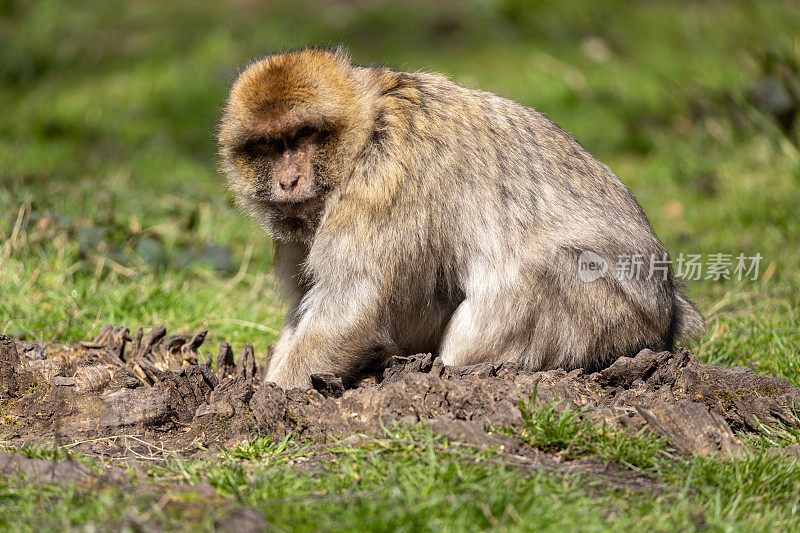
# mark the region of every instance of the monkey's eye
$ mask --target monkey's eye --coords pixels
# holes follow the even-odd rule
[[[265,137],[254,140],[254,144],[259,147],[266,148],[272,148],[282,146],[283,142],[282,139],[270,137]]]
[[[312,135],[317,132],[313,127],[305,125],[299,128],[294,136],[295,140],[300,140],[304,139]]]
[[[243,147],[245,152],[255,155],[272,151],[283,147],[284,145],[283,140],[279,138],[267,137],[260,137],[262,138],[253,139],[247,142]]]

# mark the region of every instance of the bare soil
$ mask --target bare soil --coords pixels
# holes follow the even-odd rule
[[[372,372],[347,389],[334,375],[313,375],[311,388],[284,390],[271,383],[263,384],[263,369],[248,343],[236,358],[228,342],[222,342],[212,368],[212,356],[200,354],[207,331],[189,335],[168,335],[163,325],[144,333],[140,327],[132,336],[126,327],[108,326],[93,340],[76,344],[45,347],[0,336],[0,433],[11,446],[52,441],[92,456],[136,461],[160,454],[203,455],[210,449],[268,433],[280,437],[291,432],[297,440],[317,446],[324,454],[324,445],[340,438],[356,441],[366,435],[382,435],[391,425],[423,422],[450,441],[472,446],[498,446],[510,459],[543,468],[579,468],[620,480],[610,467],[582,459],[565,464],[559,458],[527,448],[520,440],[492,430],[522,424],[519,403],[535,394],[537,403],[560,399],[563,408],[580,406],[591,419],[636,431],[647,426],[667,436],[679,453],[738,455],[744,450],[734,431],[758,431],[763,424],[797,425],[793,412],[800,403],[800,390],[785,380],[759,375],[746,368],[725,368],[704,364],[684,349],[675,353],[644,350],[634,358],[621,358],[601,372],[586,374],[580,370],[528,372],[513,364],[486,363],[464,367],[450,367],[429,353],[393,358],[386,367]],[[0,470],[7,472],[36,468],[34,462],[0,455]],[[60,467],[66,479],[90,475],[80,467]]]

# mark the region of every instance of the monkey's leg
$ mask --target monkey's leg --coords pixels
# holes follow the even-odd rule
[[[306,251],[302,244],[294,242],[283,242],[276,239],[273,243],[274,249],[275,274],[283,293],[290,298],[293,302],[286,314],[278,339],[272,348],[270,360],[268,361],[267,372],[276,367],[285,356],[291,344],[301,316],[300,306],[303,296],[308,289],[303,282],[301,272],[301,266],[305,259]]]
[[[450,319],[439,347],[439,353],[445,364],[459,366],[488,361],[506,361],[517,360],[529,349],[532,324],[530,317],[530,296],[521,293],[521,284],[517,286],[501,282],[496,276],[484,274],[477,279],[467,291],[467,297],[458,307]]]
[[[270,358],[267,362],[267,376],[275,368],[286,355],[292,343],[299,319],[299,310],[300,300],[296,300],[288,311],[284,319],[284,322],[277,340],[272,346]]]
[[[444,363],[450,365],[465,365],[488,361],[511,361],[521,363],[529,370],[586,368],[595,369],[604,367],[620,356],[633,356],[644,347],[659,350],[669,347],[666,338],[669,325],[670,308],[662,309],[655,303],[664,298],[654,284],[632,288],[615,280],[601,279],[591,283],[584,283],[563,269],[555,269],[536,276],[504,277],[481,274],[467,291],[467,295],[450,320],[439,351]]]

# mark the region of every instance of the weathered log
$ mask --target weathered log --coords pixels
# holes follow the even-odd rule
[[[135,357],[148,357],[153,350],[154,347],[163,339],[166,334],[166,328],[162,324],[151,329],[152,330],[142,337],[140,345]]]
[[[159,426],[171,420],[169,405],[169,392],[160,389],[148,387],[142,387],[137,389],[129,389],[123,388],[106,394],[100,397],[103,403],[100,414],[99,421],[100,427],[112,430],[123,427],[135,427],[139,428]]]
[[[16,342],[12,339],[4,335],[0,335],[0,399],[16,397],[18,390],[18,386],[17,373],[21,365],[21,361],[17,351]]]
[[[181,348],[181,350],[183,357],[183,364],[198,364],[198,350],[205,340],[208,330],[203,329],[197,332],[193,335],[190,341]]]
[[[192,423],[190,435],[212,435],[224,439],[247,437],[256,431],[281,435],[291,432],[300,438],[325,440],[365,432],[379,432],[391,420],[435,421],[442,434],[476,442],[486,440],[480,432],[524,423],[518,406],[536,391],[535,405],[556,401],[559,409],[581,408],[591,420],[636,431],[648,425],[667,436],[684,453],[739,453],[742,449],[732,430],[754,432],[777,422],[787,425],[799,424],[794,412],[800,404],[800,390],[785,380],[758,375],[748,369],[708,366],[684,350],[673,353],[644,350],[632,358],[622,358],[601,372],[586,375],[582,370],[530,372],[513,363],[490,363],[450,368],[432,354],[389,357],[387,366],[346,384],[333,374],[311,376],[312,387],[285,391],[275,385],[261,383],[265,365],[258,365],[252,345],[245,343],[236,362],[230,344],[222,341],[213,373],[209,355],[201,366],[196,364],[198,351],[208,333],[201,329],[189,339],[183,335],[168,335],[162,325],[145,334],[141,328],[134,334],[130,351],[117,358],[118,347],[125,344],[127,328],[107,325],[92,342],[81,347],[63,347],[54,359],[47,359],[44,349],[19,350],[26,345],[0,336],[0,395],[13,395],[9,416],[37,420],[36,425],[50,425],[50,432],[85,437],[100,428],[112,433],[136,431],[166,431],[179,425]]]
[[[232,349],[230,344],[226,341],[221,341],[216,363],[216,374],[219,380],[221,381],[234,375],[236,370]]]
[[[75,385],[78,392],[85,393],[97,392],[105,389],[111,381],[112,377],[111,372],[103,364],[96,364],[87,366],[79,367],[74,377]]]
[[[311,374],[311,381],[312,387],[326,397],[338,398],[342,396],[345,389],[341,377],[328,373],[323,373],[319,374]]]
[[[236,375],[244,378],[248,380],[253,380],[256,373],[256,365],[253,347],[251,343],[245,343],[243,346],[239,361],[236,366]]]
[[[668,404],[661,401],[649,407],[637,406],[638,411],[654,429],[666,436],[677,449],[687,454],[706,455],[715,454],[739,456],[744,455],[744,449],[725,420],[719,415],[709,412],[705,406],[696,402],[684,402],[676,404]]]

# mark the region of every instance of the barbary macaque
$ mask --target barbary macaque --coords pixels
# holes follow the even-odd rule
[[[345,51],[312,48],[271,55],[248,66],[234,83],[220,124],[219,140],[223,171],[238,202],[274,239],[276,274],[293,301],[268,364],[266,379],[286,388],[308,385],[312,373],[335,373],[346,381],[388,354],[438,353],[446,365],[467,365],[487,361],[513,361],[531,370],[558,368],[596,370],[642,349],[671,350],[676,340],[695,338],[703,329],[703,318],[677,287],[665,250],[633,195],[608,167],[596,160],[575,139],[537,111],[491,93],[462,87],[440,74],[398,72],[388,68],[355,66]],[[615,266],[628,261],[636,270],[614,275]]]

